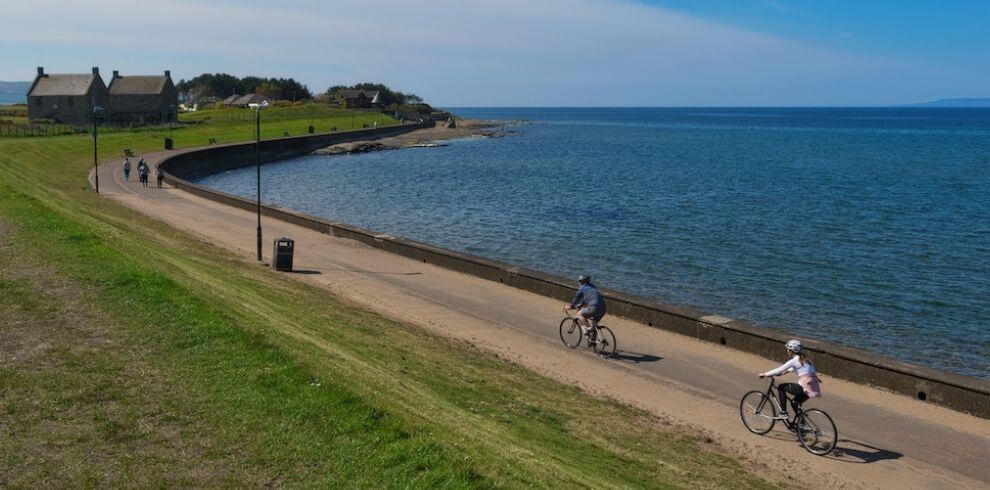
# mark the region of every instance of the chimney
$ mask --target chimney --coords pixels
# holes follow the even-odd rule
[[[120,78],[118,70],[113,70],[113,79]]]
[[[37,68],[37,73],[38,77],[42,77],[45,76],[44,69],[44,68],[40,66],[38,67]]]
[[[170,78],[170,70],[166,70],[165,69],[164,74],[166,78]]]
[[[92,73],[94,76],[99,75],[99,71],[98,67],[92,67]]]

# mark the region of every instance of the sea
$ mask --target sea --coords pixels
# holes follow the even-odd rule
[[[903,108],[456,108],[451,111],[467,118],[504,121],[505,137],[457,139],[440,148],[415,148],[342,156],[307,156],[263,166],[262,200],[324,218],[568,277],[590,273],[598,285],[749,322],[802,337],[825,340],[913,363],[990,380],[990,109]],[[251,199],[256,194],[253,167],[205,177],[199,183]]]

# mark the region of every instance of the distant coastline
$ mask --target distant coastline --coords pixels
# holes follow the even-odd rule
[[[990,98],[952,98],[948,99],[941,99],[927,102],[912,104],[904,104],[895,107],[919,108],[990,108]]]

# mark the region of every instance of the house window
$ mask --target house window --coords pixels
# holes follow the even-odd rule
[[[42,106],[43,102],[43,98],[41,97],[36,97],[35,100],[35,105],[38,106]]]
[[[73,97],[69,97],[68,100],[68,106],[71,107],[74,105],[74,99]]]

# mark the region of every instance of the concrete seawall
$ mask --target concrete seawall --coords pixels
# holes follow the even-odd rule
[[[825,374],[885,389],[921,400],[990,419],[990,382],[929,368],[919,367],[863,351],[807,339],[806,343],[819,370]],[[263,204],[261,214],[330,235],[356,240],[376,248],[563,301],[569,300],[575,291],[571,280],[499,262],[386,235]],[[655,327],[773,359],[779,358],[781,346],[790,336],[745,322],[671,305],[616,291],[605,290],[610,313]],[[256,210],[256,202],[210,189],[189,182],[207,175],[231,169],[255,165],[255,143],[239,143],[180,151],[163,161],[167,183],[192,194],[242,209]],[[386,137],[432,125],[412,124],[373,129],[275,139],[262,141],[260,148],[263,163],[305,155],[318,148],[338,143]]]

